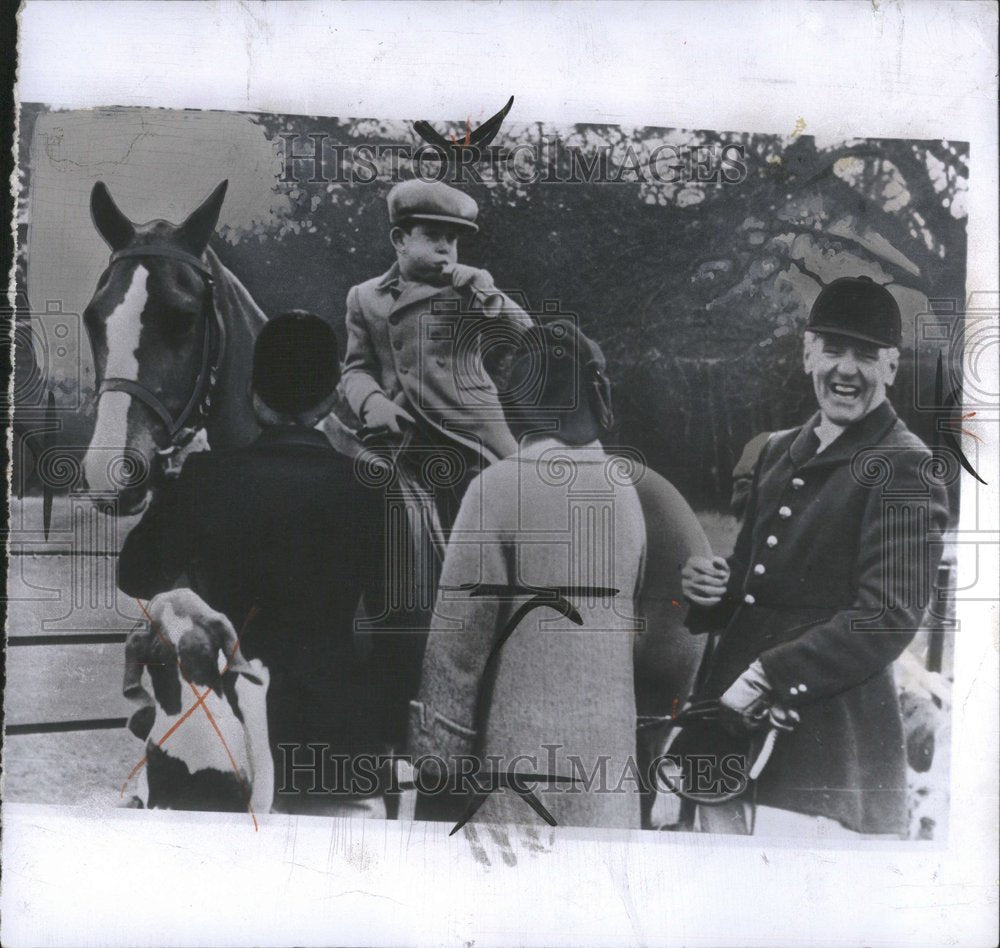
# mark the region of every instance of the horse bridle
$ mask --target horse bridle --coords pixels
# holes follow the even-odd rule
[[[225,353],[225,326],[214,304],[214,279],[211,271],[204,261],[194,255],[168,245],[151,245],[125,248],[111,253],[108,268],[123,259],[164,258],[187,264],[197,270],[204,280],[203,311],[207,309],[200,367],[192,394],[176,418],[153,391],[135,380],[117,377],[103,378],[97,392],[98,401],[106,392],[122,392],[136,398],[152,410],[165,426],[170,442],[168,447],[158,452],[162,455],[170,455],[184,444],[207,419],[219,369]]]

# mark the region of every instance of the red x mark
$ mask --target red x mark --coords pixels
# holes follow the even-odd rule
[[[465,136],[461,144],[468,146],[471,142],[471,116],[468,116],[467,119]],[[453,133],[449,135],[450,138],[453,143],[458,143]]]
[[[162,746],[171,735],[200,707],[216,733],[226,752],[235,773],[252,819],[255,831],[259,829],[251,803],[250,794],[233,755],[213,715],[204,702],[212,692],[211,687],[200,693],[195,686],[184,674],[178,654],[177,659],[178,671],[192,690],[197,701],[163,734],[156,746]],[[222,673],[225,674],[238,651],[242,637],[257,611],[257,606],[253,605],[250,609],[236,642],[231,656],[227,656],[227,661]],[[153,621],[141,599],[135,598],[140,608],[153,629],[164,644],[171,645]],[[148,756],[144,756],[131,771],[122,787],[121,794],[123,796],[128,783],[148,761]]]
[[[982,438],[970,431],[964,428],[959,428],[960,432],[969,436],[982,443]],[[963,421],[968,419],[973,418],[978,414],[975,410],[962,415],[959,421]]]

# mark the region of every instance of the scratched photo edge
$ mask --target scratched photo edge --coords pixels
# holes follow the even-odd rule
[[[676,130],[679,131],[683,131],[681,130]],[[345,122],[348,120],[344,120]]]

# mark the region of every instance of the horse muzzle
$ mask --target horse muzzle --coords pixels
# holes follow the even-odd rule
[[[133,492],[119,492],[117,500],[117,515],[123,517],[136,516],[143,513],[151,502],[152,494],[148,489]]]
[[[83,463],[83,486],[93,495],[95,502],[105,505],[112,499],[117,515],[130,516],[141,512],[148,505],[153,485],[154,459],[135,449],[109,449],[90,446]]]

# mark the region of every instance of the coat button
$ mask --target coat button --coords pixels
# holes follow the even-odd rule
[[[759,563],[754,566],[753,571],[757,576],[762,575],[766,572],[766,568],[764,564]]]
[[[767,537],[766,542],[767,546],[771,548],[777,546],[778,541],[777,536],[771,535]]]
[[[778,512],[779,517],[783,519],[789,519],[792,515],[792,510],[787,506],[782,506]]]
[[[392,325],[397,325],[401,318],[399,313],[394,313],[389,316],[389,323]]]
[[[401,350],[403,347],[403,342],[397,339],[393,343],[393,348],[396,350]]]
[[[401,375],[403,375],[408,374],[409,370],[409,367],[405,366],[401,366],[398,370]]]
[[[799,691],[798,687],[792,686],[789,690],[789,694],[793,696],[794,696],[798,695]]]
[[[802,488],[805,484],[804,480],[798,477],[796,477],[791,480],[791,485],[793,489],[797,490]]]
[[[753,605],[756,601],[753,595],[748,593],[744,597],[744,602],[748,605]]]
[[[802,683],[801,682],[798,686],[798,688],[799,692],[804,693],[808,691],[806,684]]]

